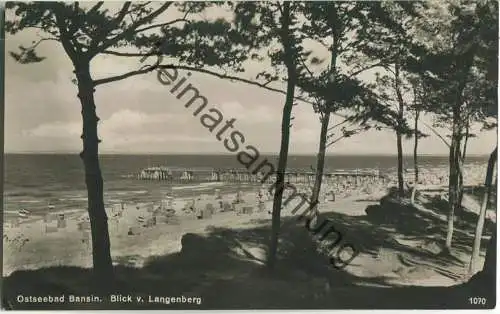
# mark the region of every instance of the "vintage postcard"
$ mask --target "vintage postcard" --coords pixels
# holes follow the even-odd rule
[[[493,309],[496,305],[498,1],[434,1],[224,2],[8,2],[1,4],[1,89],[3,133],[2,142],[2,275],[1,304],[4,310],[93,309]]]

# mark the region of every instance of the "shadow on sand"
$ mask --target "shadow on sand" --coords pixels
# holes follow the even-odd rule
[[[337,309],[406,308],[413,309],[436,308],[492,308],[495,304],[495,270],[496,250],[489,251],[485,268],[467,283],[451,287],[383,287],[391,286],[384,277],[357,277],[344,270],[338,270],[331,267],[326,256],[318,253],[317,244],[304,227],[295,217],[283,218],[278,263],[274,272],[269,272],[263,264],[264,257],[260,254],[268,240],[270,231],[269,220],[253,222],[245,229],[210,228],[206,235],[184,234],[182,241],[182,251],[173,254],[150,257],[141,268],[126,266],[135,256],[121,257],[115,269],[117,294],[145,297],[145,303],[111,304],[106,300],[101,303],[85,304],[29,304],[15,302],[18,295],[30,296],[65,295],[87,296],[93,294],[91,270],[74,267],[55,267],[24,271],[17,271],[3,280],[2,306],[7,309],[242,309]],[[336,213],[323,214],[321,218],[333,221],[348,242],[353,243],[363,254],[376,255],[382,248],[397,251],[419,263],[438,269],[467,268],[454,256],[442,256],[421,248],[406,246],[394,240],[396,235],[411,238],[442,238],[446,223],[434,216],[399,208],[385,209],[393,212],[388,220],[385,215],[372,214],[354,217]],[[188,296],[202,297],[202,304],[156,304],[147,302],[149,296]],[[455,240],[457,252],[464,251],[470,252],[470,226],[461,225],[457,230]],[[481,306],[469,304],[469,297],[485,297],[488,304]],[[496,248],[494,236],[488,248]],[[358,262],[354,258],[353,267]]]

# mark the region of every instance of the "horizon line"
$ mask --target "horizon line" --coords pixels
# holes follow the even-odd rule
[[[197,153],[193,152],[103,152],[98,155],[134,155],[141,156],[170,155],[174,156],[179,155],[210,155],[214,156],[237,155],[233,153],[207,152],[201,152]],[[68,155],[73,154],[77,155],[81,152],[49,151],[13,151],[11,152],[4,152],[4,155],[22,155],[20,154],[29,155]],[[397,154],[379,153],[328,153],[324,156],[380,156],[397,157]],[[420,156],[448,157],[448,153],[429,154],[431,153],[423,153],[417,155]],[[316,156],[318,153],[289,153],[288,156]],[[477,154],[476,152],[466,155],[470,157],[477,157],[488,156],[488,153]],[[259,155],[272,156],[279,156],[279,153],[271,152],[263,152]],[[413,154],[402,154],[406,157],[413,157]]]

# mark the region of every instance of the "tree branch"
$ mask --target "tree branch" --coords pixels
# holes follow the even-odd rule
[[[217,77],[222,79],[226,79],[232,81],[236,81],[263,88],[264,89],[286,95],[286,91],[271,87],[267,86],[270,82],[262,83],[256,82],[251,80],[234,76],[223,74],[208,70],[204,69],[187,66],[177,65],[153,65],[138,70],[129,72],[124,74],[101,79],[94,80],[94,86],[102,85],[103,84],[117,81],[131,77],[137,75],[145,74],[152,71],[156,69],[176,69],[196,72],[206,74]],[[296,99],[302,101],[306,103],[312,104],[312,102],[302,97],[293,97]],[[136,56],[144,56],[144,54],[138,55]]]
[[[112,20],[114,25],[118,25],[122,22],[129,11],[128,11],[131,5],[131,2],[129,1],[127,2],[125,2],[117,16],[116,19]]]
[[[304,58],[300,58],[300,61],[304,67],[311,77],[313,79],[315,79],[315,77],[311,70],[308,67],[303,59]],[[318,106],[321,102],[320,98],[317,96],[314,97]],[[328,109],[327,107],[325,111],[328,111]],[[319,110],[319,107],[318,108]],[[321,110],[320,111],[321,113]]]
[[[106,41],[100,46],[97,49],[97,53],[113,46],[126,37],[131,34],[135,32],[137,28],[153,20],[158,16],[167,10],[174,2],[165,3],[159,8],[150,14],[140,19],[135,22],[129,27],[121,33],[110,39]]]
[[[159,52],[155,51],[144,53],[135,53],[121,52],[110,50],[106,50],[101,53],[106,54],[122,57],[146,57],[158,55],[158,53]]]
[[[92,14],[96,13],[102,6],[104,3],[104,1],[100,1],[98,2],[89,10],[87,14],[89,15]]]
[[[179,65],[159,65],[155,64],[150,66],[144,67],[138,70],[129,72],[124,74],[101,79],[94,80],[94,86],[96,86],[112,82],[118,81],[138,75],[145,74],[150,72],[156,69],[174,69],[183,70],[201,73],[209,75],[228,80],[232,82],[234,81],[241,82],[251,85],[259,87],[269,91],[276,92],[285,95],[287,94],[287,92],[279,89],[267,86],[270,82],[263,83],[257,82],[247,79],[229,75],[225,74],[221,74],[216,72],[204,69],[187,66]],[[305,98],[298,96],[294,96],[294,99],[301,101],[308,104],[314,104],[313,102]],[[337,116],[344,118],[347,118],[341,114],[335,113],[331,113]]]
[[[94,87],[100,85],[108,83],[122,80],[135,76],[148,73],[156,69],[156,65],[152,66],[150,66],[144,67],[138,70],[128,72],[123,74],[110,77],[101,79],[94,80]]]
[[[55,7],[54,14],[57,26],[59,30],[60,34],[61,43],[65,51],[68,55],[73,63],[74,65],[78,60],[76,49],[71,41],[72,36],[67,31],[64,17],[62,15],[63,10],[59,5]]]
[[[38,41],[32,45],[30,49],[34,49],[43,42],[46,41],[55,41],[60,42],[60,39],[55,37],[44,37],[42,38]]]
[[[286,95],[286,91],[285,91],[267,86],[270,82],[262,83],[256,82],[251,80],[229,75],[225,74],[221,74],[216,72],[204,69],[187,66],[177,65],[153,65],[146,68],[133,71],[124,74],[106,78],[94,80],[94,86],[100,85],[111,82],[117,81],[131,77],[136,75],[145,74],[153,70],[158,69],[176,69],[196,72],[206,74],[217,77],[223,79],[227,79],[233,81],[243,82],[247,84],[260,87],[270,91],[281,93]],[[313,103],[301,97],[295,97],[295,99],[300,100],[304,102],[312,104]],[[135,56],[144,56],[144,54],[138,55]]]
[[[351,78],[358,75],[363,72],[373,68],[379,67],[379,66],[385,69],[387,67],[385,67],[383,62],[378,62],[378,63],[365,67],[354,72],[349,74],[348,77]]]
[[[352,132],[349,136],[343,135],[327,144],[326,147],[327,148],[336,143],[342,140],[343,139],[350,137],[357,134],[364,129],[362,128],[359,128],[355,129],[348,132]]]
[[[143,29],[137,29],[136,32],[141,32],[155,28],[160,27],[168,26],[179,22],[184,22],[189,23],[189,20],[187,20],[187,17],[191,11],[191,9],[187,11],[182,18],[177,19],[164,23],[157,24],[142,28]]]
[[[450,147],[450,145],[442,135],[438,132],[431,126],[422,120],[420,119],[418,120],[428,128],[436,135],[442,140],[447,147]]]
[[[129,1],[124,3],[118,14],[116,18],[114,19],[106,26],[104,28],[97,37],[91,44],[91,46],[89,49],[89,53],[92,55],[96,55],[98,50],[98,46],[109,34],[113,28],[117,27],[124,19],[126,15],[130,12],[129,9],[131,6],[131,2]]]
[[[449,144],[443,136],[432,127],[423,121],[421,120],[419,121],[431,130],[431,131],[441,139],[448,148],[450,148],[451,145]],[[458,157],[460,162],[463,163],[464,161],[463,157],[460,153]]]
[[[350,120],[347,118],[342,121],[330,127],[329,127],[327,131],[330,131],[339,126],[343,124],[348,122]]]
[[[168,26],[179,22],[184,22],[188,23],[190,21],[184,18],[179,18],[181,19],[176,19],[166,23],[163,23],[151,25],[147,27],[142,28],[135,31],[137,33],[152,29],[160,27]]]
[[[304,67],[311,77],[312,78],[314,79],[315,78],[313,73],[312,72],[308,67],[303,59],[304,58],[300,58],[300,61]]]
[[[280,15],[283,15],[283,10],[279,2],[276,2],[278,11],[282,14]]]

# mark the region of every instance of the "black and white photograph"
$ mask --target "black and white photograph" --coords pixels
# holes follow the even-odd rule
[[[2,135],[2,272],[1,305],[4,310],[181,310],[492,309],[496,307],[498,0],[433,0],[425,1],[290,1],[0,2],[0,87]]]

